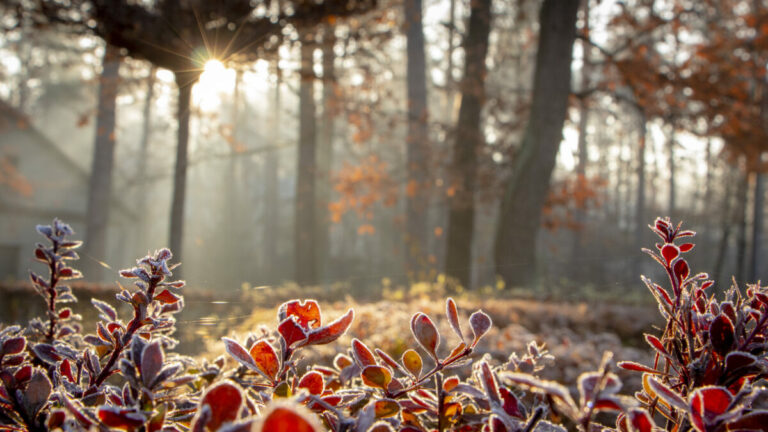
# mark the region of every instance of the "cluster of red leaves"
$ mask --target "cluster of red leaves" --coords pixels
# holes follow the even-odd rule
[[[443,349],[444,338],[428,314],[415,313],[409,324],[416,345],[396,359],[380,349],[374,349],[354,338],[347,352],[338,353],[330,366],[301,364],[301,349],[333,342],[348,330],[354,318],[353,310],[326,324],[316,300],[289,300],[278,309],[276,328],[251,335],[242,343],[224,337],[227,355],[209,363],[173,354],[174,315],[183,305],[183,298],[172,290],[183,287],[183,282],[166,280],[171,274],[171,251],[161,250],[138,261],[138,266],[121,272],[121,276],[138,280],[134,291],[124,290],[115,297],[133,308],[133,317],[125,323],[107,302],[92,302],[102,315],[94,334],[82,336],[73,316],[57,308],[59,302],[74,300],[59,281],[78,274],[63,261],[76,258],[77,243],[66,240],[72,229],[58,221],[37,229],[53,243],[51,247],[38,246],[37,258],[49,264],[49,280],[33,275],[33,280],[50,307],[47,324],[40,319],[25,332],[17,325],[0,330],[0,429],[21,430],[235,431],[429,432],[434,431],[498,432],[565,431],[559,423],[584,431],[601,430],[653,432],[661,420],[666,422],[665,430],[686,431],[768,430],[768,412],[752,407],[761,394],[759,383],[768,373],[766,338],[768,334],[768,293],[760,286],[750,286],[743,296],[733,287],[721,303],[704,293],[713,284],[703,275],[692,276],[683,255],[694,247],[691,243],[675,244],[676,239],[694,235],[659,218],[653,228],[663,241],[651,255],[666,269],[670,282],[669,290],[646,280],[667,323],[662,336],[646,336],[657,357],[652,367],[623,361],[619,366],[643,374],[644,388],[633,397],[620,395],[621,381],[610,369],[611,354],[605,354],[599,370],[578,377],[577,399],[567,387],[537,376],[551,355],[542,346],[530,342],[524,355],[511,354],[504,364],[493,366],[489,358],[472,356],[479,342],[492,326],[491,318],[481,310],[468,316],[469,332],[462,327],[458,307],[452,299],[446,300],[445,315],[457,342]],[[613,412],[617,421],[613,428],[595,423],[599,412]],[[468,376],[459,377],[460,365],[472,370]]]

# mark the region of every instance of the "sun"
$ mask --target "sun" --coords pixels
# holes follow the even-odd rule
[[[192,90],[193,102],[204,111],[214,111],[220,108],[222,101],[222,94],[227,94],[233,91],[236,73],[233,69],[229,69],[220,61],[216,59],[209,59],[204,65],[202,74]]]

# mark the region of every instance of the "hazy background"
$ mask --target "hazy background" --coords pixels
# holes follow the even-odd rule
[[[467,288],[514,286],[542,292],[639,292],[639,275],[655,265],[639,251],[655,240],[647,226],[657,216],[668,216],[699,232],[692,265],[728,285],[731,275],[741,282],[765,279],[763,154],[768,130],[765,64],[768,60],[768,5],[761,1],[583,1],[576,6],[557,0],[378,0],[339,9],[316,2],[76,1],[57,11],[19,0],[0,5],[0,278],[4,282],[26,279],[36,237],[34,226],[60,216],[88,242],[79,263],[89,281],[116,282],[118,270],[156,248],[172,246],[183,262],[181,273],[191,289],[218,292],[297,281],[303,285],[330,285],[339,281],[360,292],[419,281],[457,280]],[[185,184],[179,185],[179,125],[189,116]],[[191,103],[179,102],[184,89],[191,89]],[[185,192],[175,219],[170,208]]]

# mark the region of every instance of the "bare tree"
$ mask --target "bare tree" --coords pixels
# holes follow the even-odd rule
[[[446,274],[456,278],[464,287],[471,286],[471,256],[474,227],[475,207],[474,203],[477,172],[477,154],[485,141],[480,122],[481,114],[485,99],[486,58],[491,24],[491,0],[472,1],[467,35],[464,42],[465,58],[464,75],[460,84],[462,96],[456,128],[452,162],[450,172],[452,185],[454,192],[449,204],[450,208],[447,227]]]
[[[539,42],[536,61],[531,109],[521,148],[516,157],[512,174],[506,182],[499,218],[495,246],[496,272],[510,285],[529,285],[536,276],[536,240],[540,224],[541,211],[547,197],[550,181],[561,139],[570,90],[572,50],[575,37],[575,29],[578,1],[545,0],[541,8]]]

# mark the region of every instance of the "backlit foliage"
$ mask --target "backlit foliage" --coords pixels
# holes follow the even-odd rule
[[[27,328],[11,326],[0,329],[0,425],[10,430],[46,430],[239,431],[479,431],[488,432],[588,430],[642,431],[665,430],[688,431],[767,430],[768,412],[752,406],[766,393],[761,384],[768,371],[768,291],[756,284],[742,292],[733,286],[721,301],[706,292],[714,285],[705,274],[693,274],[684,256],[694,245],[683,240],[695,234],[659,218],[652,228],[662,241],[649,254],[663,267],[669,279],[667,288],[644,278],[667,325],[645,338],[656,354],[652,365],[623,361],[618,366],[642,374],[643,388],[632,397],[619,394],[623,383],[611,369],[612,355],[604,354],[598,371],[581,374],[574,393],[562,384],[538,377],[551,355],[544,346],[531,341],[523,353],[510,353],[502,365],[474,352],[493,325],[488,314],[478,309],[464,323],[454,300],[448,297],[444,311],[451,343],[427,314],[418,312],[409,319],[413,343],[397,358],[357,338],[328,365],[302,363],[303,348],[332,343],[348,330],[356,313],[351,309],[328,322],[316,300],[290,300],[278,308],[276,326],[248,336],[244,341],[222,338],[227,354],[209,362],[174,354],[175,315],[183,308],[182,281],[172,281],[172,254],[166,248],[139,260],[135,267],[121,271],[121,277],[135,280],[135,288],[117,293],[116,299],[129,305],[133,316],[122,318],[109,303],[93,300],[101,318],[92,333],[83,335],[77,319],[63,304],[76,300],[64,281],[81,276],[69,263],[78,258],[70,227],[59,221],[37,228],[50,244],[38,244],[34,255],[50,269],[46,278],[32,273],[32,282],[47,304],[46,318],[33,320]],[[613,413],[614,426],[601,425],[595,420],[599,412]]]

